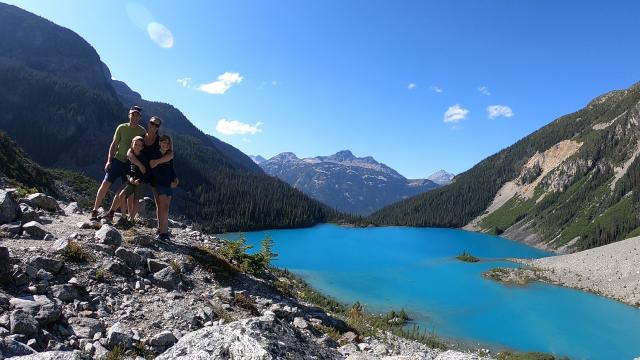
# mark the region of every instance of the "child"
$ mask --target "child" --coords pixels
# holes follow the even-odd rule
[[[175,173],[173,166],[173,159],[165,163],[158,164],[151,169],[153,182],[154,191],[157,197],[158,223],[158,240],[165,242],[169,240],[168,225],[168,217],[172,194],[172,190],[177,187],[179,181]],[[166,135],[162,135],[159,139],[160,150],[154,157],[159,158],[172,151],[172,141],[170,137]]]
[[[127,182],[117,198],[120,201],[115,201],[105,218],[112,221],[116,209],[121,206],[125,198],[128,206],[129,220],[133,222],[137,213],[138,207],[138,201],[144,194],[144,185],[147,181],[147,172],[146,165],[148,162],[142,150],[144,146],[144,139],[140,136],[135,136],[132,141],[130,150],[128,154],[129,158],[128,164],[129,170],[126,176]]]

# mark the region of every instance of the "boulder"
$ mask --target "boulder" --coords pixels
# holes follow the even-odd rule
[[[26,265],[33,267],[36,271],[42,269],[56,275],[60,271],[64,264],[62,261],[54,259],[44,257],[40,256],[36,256],[29,259]]]
[[[74,286],[66,284],[59,285],[55,285],[50,288],[54,297],[59,299],[64,302],[71,302],[79,296],[78,290]]]
[[[31,221],[23,225],[23,231],[28,234],[29,234],[31,238],[38,240],[43,240],[46,236],[46,235],[50,234],[43,225],[35,221]]]
[[[97,319],[84,317],[73,317],[68,320],[69,326],[71,330],[77,337],[82,338],[93,339],[94,335],[100,332],[104,332],[105,328],[103,322]]]
[[[147,266],[150,273],[155,273],[165,268],[169,267],[169,264],[162,262],[158,260],[149,258],[148,260],[147,258]]]
[[[166,289],[172,291],[176,289],[180,280],[178,275],[171,267],[167,267],[153,274],[153,282],[158,286]]]
[[[69,205],[64,208],[64,212],[66,215],[70,215],[79,212],[79,207],[77,202],[71,202]]]
[[[95,234],[95,238],[98,242],[102,244],[107,245],[114,247],[119,247],[122,242],[122,237],[120,233],[117,229],[110,225],[104,224]]]
[[[178,359],[183,360],[199,358],[200,359],[214,359],[221,358],[255,360],[278,359],[286,358],[291,359],[341,359],[342,357],[336,350],[324,347],[304,336],[295,328],[277,319],[274,314],[270,313],[260,317],[250,318],[232,322],[225,325],[216,324],[185,335],[173,346],[156,358],[158,360]]]
[[[20,209],[10,193],[4,190],[0,190],[0,224],[3,224],[11,222],[18,218]]]
[[[22,234],[22,226],[20,222],[14,222],[12,223],[7,223],[0,226],[0,232],[4,232],[5,233],[14,235],[18,235]]]
[[[69,239],[59,239],[55,241],[52,243],[51,248],[55,253],[61,253],[65,251],[68,248],[69,244]]]
[[[115,251],[115,255],[122,260],[131,268],[136,268],[142,264],[142,260],[140,256],[134,252],[122,247],[120,247]]]
[[[30,337],[36,335],[39,329],[39,324],[31,314],[21,309],[17,309],[12,312],[10,316],[10,329],[13,334],[21,334]]]
[[[31,204],[37,207],[47,211],[56,211],[61,210],[56,200],[49,196],[42,193],[36,193],[28,196],[27,198]]]
[[[172,346],[177,340],[173,333],[170,331],[166,330],[153,336],[149,341],[149,344],[153,346],[166,347]]]
[[[293,321],[293,325],[296,327],[300,329],[305,329],[309,327],[309,326],[306,320],[302,317],[295,317]]]
[[[39,222],[40,221],[40,217],[37,211],[33,208],[27,204],[23,203],[22,202],[19,206],[21,211],[19,216],[19,220],[24,224],[29,222],[31,221],[35,221]]]
[[[109,272],[115,275],[119,275],[125,277],[132,275],[134,272],[127,266],[122,262],[118,260],[108,263],[105,269]]]
[[[16,356],[22,356],[27,355],[34,354],[37,352],[28,346],[17,341],[9,338],[0,338],[0,354],[6,358],[14,358],[14,360]]]
[[[107,347],[112,348],[118,346],[127,349],[133,347],[133,332],[127,327],[123,324],[117,321],[112,327],[108,329],[107,334]]]

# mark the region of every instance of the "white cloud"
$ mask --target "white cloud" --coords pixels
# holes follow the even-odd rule
[[[443,89],[437,86],[434,85],[430,87],[430,91],[431,90],[437,93],[442,93],[443,91]]]
[[[411,89],[415,89],[417,85],[415,83],[411,83],[408,85],[408,89],[413,90]]]
[[[186,78],[181,78],[177,79],[177,82],[181,84],[184,87],[190,87],[190,85],[192,78],[188,77],[184,77]]]
[[[447,123],[456,123],[462,120],[466,119],[470,111],[467,109],[462,107],[458,104],[448,107],[448,110],[444,114],[443,121]]]
[[[155,43],[161,47],[165,48],[169,48],[173,47],[174,43],[174,38],[170,30],[165,26],[159,23],[155,22],[150,22],[147,26],[147,31],[150,37]]]
[[[204,92],[211,94],[224,94],[232,85],[240,83],[244,78],[238,73],[226,72],[218,76],[218,80],[207,84],[203,84],[198,87],[198,89]]]
[[[260,127],[263,123],[258,122],[254,125],[249,124],[240,122],[236,120],[228,120],[223,118],[219,120],[216,126],[216,130],[220,133],[227,135],[232,135],[241,134],[239,135],[251,134],[253,135],[263,131]]]
[[[486,108],[486,109],[489,119],[493,119],[499,117],[512,117],[514,114],[512,110],[509,106],[503,105],[491,105]]]
[[[481,94],[486,96],[490,96],[491,94],[487,86],[481,86],[476,89],[481,93]]]

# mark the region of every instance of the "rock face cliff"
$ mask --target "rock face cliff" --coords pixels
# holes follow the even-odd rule
[[[366,215],[391,203],[437,188],[438,184],[426,179],[409,180],[391,168],[369,156],[360,158],[355,156],[348,150],[344,150],[332,155],[300,159],[293,152],[282,153],[267,160],[259,162],[260,167],[267,173],[283,180],[306,194],[343,212]]]
[[[452,184],[390,206],[372,215],[374,221],[383,224],[460,227],[497,234],[536,246],[562,252],[571,252],[603,245],[640,234],[640,181],[640,131],[638,127],[640,116],[640,84],[636,84],[627,89],[610,92],[591,101],[585,108],[561,117],[509,147],[482,161],[469,170],[457,176]]]

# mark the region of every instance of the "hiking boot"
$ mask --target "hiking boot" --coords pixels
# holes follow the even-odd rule
[[[156,239],[156,241],[162,244],[169,245],[171,244],[170,238],[168,233],[161,233],[163,234],[158,234],[155,239]]]
[[[101,217],[101,219],[105,219],[106,221],[111,222],[113,221],[113,216],[114,218],[115,212],[112,210],[110,210],[110,211]]]
[[[97,221],[98,219],[98,210],[94,209],[93,209],[91,213],[90,219],[88,220],[93,221]]]

